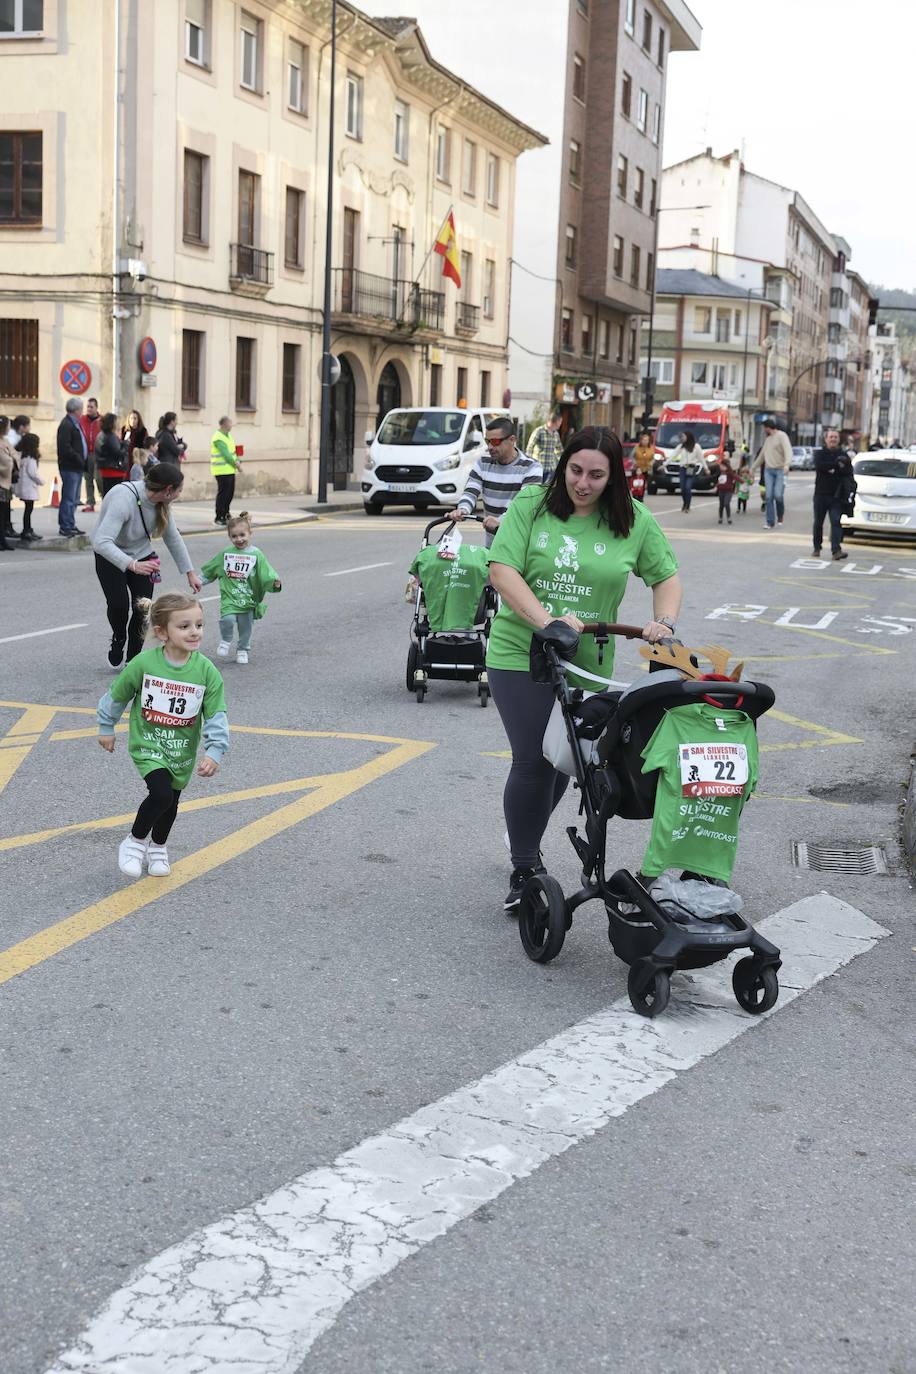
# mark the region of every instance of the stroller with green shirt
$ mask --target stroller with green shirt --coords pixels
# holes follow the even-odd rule
[[[479,704],[485,708],[490,697],[485,664],[487,642],[499,599],[488,581],[487,553],[483,547],[463,541],[449,517],[441,517],[427,524],[420,549],[409,570],[416,580],[414,613],[406,673],[407,690],[415,693],[417,702],[422,703],[432,679],[477,683]],[[451,525],[450,531],[440,531],[439,541],[430,541],[431,530],[440,525]],[[469,517],[481,523],[483,517]]]
[[[581,794],[582,826],[566,830],[582,865],[582,887],[567,899],[558,881],[543,871],[532,874],[522,891],[518,928],[527,955],[537,962],[548,962],[560,952],[575,911],[588,900],[601,899],[607,912],[609,941],[618,957],[629,966],[628,991],[634,1010],[647,1017],[657,1016],[667,1005],[673,972],[709,966],[737,950],[748,951],[733,969],[733,989],[740,1007],[755,1015],[770,1009],[778,998],[779,951],[740,916],[741,899],[727,886],[735,856],[738,817],[757,779],[756,720],[775,703],[774,691],[764,684],[726,678],[720,671],[701,675],[696,656],[682,646],[659,645],[643,651],[650,660],[650,676],[627,689],[588,696],[568,685],[565,663],[576,651],[580,637],[566,622],[556,620],[534,635],[531,648],[531,676],[552,686],[557,700],[545,738],[545,756],[558,768],[573,775]],[[641,875],[622,869],[606,874],[607,826],[613,817],[654,821]],[[614,634],[640,639],[639,627],[595,624],[584,627],[602,646]],[[684,867],[680,879],[673,879],[663,870]]]

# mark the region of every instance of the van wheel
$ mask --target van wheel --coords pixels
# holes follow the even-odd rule
[[[377,516],[381,515],[383,507],[380,503],[373,501],[366,501],[364,504],[364,511],[367,516]]]

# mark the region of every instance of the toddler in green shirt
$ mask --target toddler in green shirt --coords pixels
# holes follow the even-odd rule
[[[151,623],[157,646],[143,650],[130,660],[98,704],[99,744],[109,753],[115,751],[115,726],[129,702],[128,752],[148,787],[148,795],[140,805],[130,833],[120,842],[118,858],[119,869],[131,878],[140,878],[145,863],[150,876],[166,876],[171,872],[166,842],[177,813],[180,797],[193,772],[202,736],[205,752],[195,770],[201,778],[215,775],[229,744],[222,676],[212,663],[198,652],[203,633],[203,617],[199,601],[183,594],[167,593],[152,602],[145,598],[136,605]]]
[[[220,589],[220,639],[216,655],[223,658],[229,656],[234,632],[238,634],[236,663],[247,664],[254,619],[261,619],[266,611],[265,599],[268,592],[281,591],[280,578],[261,550],[252,544],[252,527],[250,514],[244,512],[228,520],[227,531],[232,544],[201,567],[203,584],[218,582]]]

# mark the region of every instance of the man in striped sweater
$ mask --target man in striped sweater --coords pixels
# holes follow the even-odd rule
[[[523,486],[531,484],[541,485],[543,474],[541,463],[535,459],[530,458],[518,449],[516,431],[513,421],[506,417],[496,417],[487,426],[485,440],[488,450],[488,457],[476,459],[471,468],[465,488],[456,508],[448,514],[457,522],[473,514],[479,497],[483,503],[486,547],[490,547],[501,520],[513,498]]]

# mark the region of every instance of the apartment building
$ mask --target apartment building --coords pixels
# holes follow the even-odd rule
[[[869,331],[871,366],[870,372],[871,410],[870,441],[887,445],[898,443],[907,446],[916,442],[916,379],[910,362],[903,354],[901,343],[894,323],[880,322],[872,325]]]
[[[683,398],[720,401],[739,408],[744,436],[752,442],[754,413],[765,409],[768,323],[777,306],[756,292],[744,289],[723,278],[710,276],[693,269],[661,269],[657,270],[651,365],[648,358],[649,320],[642,320],[641,376],[649,372],[653,379],[656,411],[670,399]]]
[[[760,291],[779,307],[772,320],[767,407],[804,442],[815,442],[825,425],[838,423],[844,407],[850,324],[848,276],[849,244],[826,228],[799,192],[747,171],[737,150],[717,158],[710,150],[665,169],[662,176],[662,236],[658,257],[664,267],[694,266]]]
[[[47,439],[69,393],[97,396],[103,409],[140,409],[150,429],[164,410],[175,410],[189,450],[188,487],[193,492],[206,484],[210,433],[227,412],[260,490],[316,490],[330,67],[330,0],[111,0],[30,0],[11,5],[12,24],[0,33],[5,96],[0,117],[0,156],[13,189],[0,199],[0,406],[28,412]],[[332,346],[342,365],[332,415],[333,481],[344,486],[380,413],[396,404],[499,404],[507,386],[508,278],[517,157],[545,140],[434,59],[414,21],[372,18],[338,0]],[[428,252],[448,209],[453,208],[463,269],[461,291],[441,278],[442,259]]]
[[[868,283],[852,269],[847,269],[849,304],[848,358],[846,367],[842,427],[849,429],[854,441],[864,443],[870,434],[872,401],[871,370],[872,366],[870,330],[876,319],[878,303]]]

